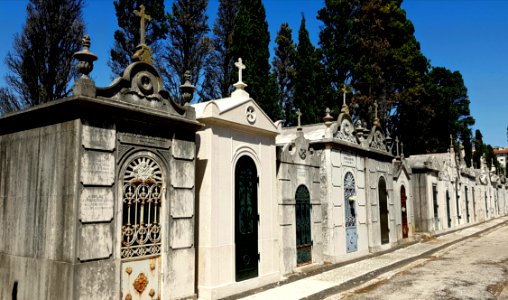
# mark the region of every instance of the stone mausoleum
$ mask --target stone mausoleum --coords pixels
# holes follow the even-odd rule
[[[189,105],[194,88],[188,80],[181,87],[182,99],[170,99],[142,36],[131,65],[108,87],[98,88],[89,77],[96,56],[90,51],[90,38],[83,38],[83,50],[75,54],[81,76],[75,83],[72,96],[0,117],[0,299],[219,299],[277,282],[305,270],[357,258],[416,240],[421,233],[434,234],[465,227],[508,213],[508,185],[505,178],[488,169],[483,159],[481,169],[467,168],[462,147],[456,154],[453,147],[446,153],[404,156],[402,144],[390,137],[380,123],[374,106],[374,119],[367,122],[353,119],[346,103],[346,91],[340,113],[335,119],[328,109],[323,123],[283,128],[280,122],[273,122],[245,90],[246,84],[242,80],[243,62],[238,58],[239,79],[230,97]],[[137,15],[147,18],[142,10]]]

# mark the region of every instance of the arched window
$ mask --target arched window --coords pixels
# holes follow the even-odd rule
[[[160,254],[161,236],[161,232],[160,215],[163,184],[161,169],[157,163],[150,158],[146,157],[137,157],[130,162],[123,177],[122,204],[122,233],[121,258],[128,258],[155,255]]]

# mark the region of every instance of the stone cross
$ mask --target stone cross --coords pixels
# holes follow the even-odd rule
[[[348,91],[346,84],[344,84],[342,89],[343,93],[343,104],[345,107],[346,103],[346,95]]]
[[[395,140],[396,148],[396,156],[399,157],[399,142],[398,137],[397,135]]]
[[[145,7],[144,5],[140,5],[140,11],[136,10],[134,12],[135,15],[139,17],[140,17],[140,44],[145,44],[145,20],[150,21],[151,21],[151,16],[145,13]]]
[[[374,103],[375,112],[375,116],[374,123],[375,125],[380,127],[381,125],[380,126],[380,121],[378,115],[378,104],[376,100]]]
[[[242,70],[243,70],[247,67],[242,63],[242,59],[240,57],[236,63],[235,61],[235,65],[238,69],[239,75],[239,82],[242,82]]]
[[[299,108],[298,107],[296,114],[298,118],[298,127],[301,127],[301,116],[302,114]]]

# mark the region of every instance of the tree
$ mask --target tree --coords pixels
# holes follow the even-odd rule
[[[475,136],[473,141],[475,150],[473,154],[473,162],[474,168],[480,168],[481,166],[481,158],[485,151],[485,146],[483,142],[483,137],[480,130],[478,128],[475,132]]]
[[[179,86],[185,82],[184,73],[189,70],[191,76],[190,81],[200,92],[204,69],[204,65],[210,52],[210,41],[207,35],[209,28],[207,22],[208,18],[206,14],[208,0],[176,0],[172,5],[172,11],[168,18],[169,22],[169,44],[165,49],[163,56],[166,66],[162,71],[168,82],[167,87],[172,98],[176,100],[180,99]]]
[[[131,58],[135,51],[136,46],[140,44],[140,19],[133,12],[140,9],[140,5],[144,5],[146,14],[150,15],[151,20],[147,24],[145,31],[145,42],[150,48],[155,62],[158,62],[159,52],[160,45],[165,38],[168,30],[167,20],[165,14],[165,6],[163,0],[146,1],[138,0],[115,0],[113,3],[115,8],[119,29],[115,31],[114,36],[115,43],[110,52],[111,57],[108,64],[115,75],[120,76],[124,70],[131,62]]]
[[[303,124],[311,124],[321,122],[322,113],[326,107],[323,101],[323,94],[326,90],[324,78],[324,71],[319,58],[318,52],[312,44],[309,37],[309,33],[306,27],[305,17],[302,14],[302,18],[298,34],[298,42],[296,58],[295,60],[296,70],[294,82],[294,108],[300,108],[303,114],[301,119]],[[294,119],[294,115],[291,117]]]
[[[30,0],[27,6],[27,19],[21,35],[16,34],[14,38],[13,52],[8,53],[5,62],[9,72],[6,79],[9,89],[2,92],[0,96],[0,102],[5,103],[17,98],[14,104],[7,105],[14,109],[35,105],[68,96],[70,92],[69,83],[75,74],[73,58],[73,54],[81,49],[81,41],[85,28],[82,16],[83,0]]]
[[[239,10],[235,22],[235,27],[233,33],[233,41],[232,54],[235,59],[241,58],[246,66],[243,80],[248,86],[246,89],[249,94],[272,119],[277,121],[281,116],[281,112],[280,108],[277,104],[276,88],[275,77],[270,75],[269,54],[269,44],[270,38],[265,10],[261,0],[241,0]]]
[[[319,34],[319,44],[321,48],[322,58],[328,91],[326,92],[328,95],[325,106],[333,107],[340,103],[339,91],[345,82],[349,80],[351,76],[352,62],[351,48],[352,40],[353,27],[355,16],[359,9],[360,0],[325,0],[325,7],[319,10],[317,18],[324,24]]]
[[[293,102],[294,96],[295,65],[296,53],[296,47],[292,39],[292,31],[288,24],[289,23],[282,23],[275,41],[277,45],[275,49],[275,55],[272,61],[273,70],[277,85],[278,95],[277,99],[279,108],[280,106],[284,115],[285,125],[294,125],[294,114],[296,110]]]
[[[9,89],[5,88],[0,88],[0,116],[7,113],[17,111],[23,108],[23,104],[19,100]]]
[[[238,12],[240,0],[220,0],[220,4],[218,10],[218,15],[214,25],[213,32],[214,36],[211,41],[212,49],[205,67],[205,75],[200,97],[203,100],[208,100],[228,97],[230,95],[235,75],[234,63],[235,59],[232,54],[233,38],[233,31],[235,27],[235,18]]]

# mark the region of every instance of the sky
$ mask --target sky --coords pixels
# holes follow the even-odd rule
[[[415,28],[415,36],[420,43],[423,54],[430,60],[432,66],[445,67],[453,71],[460,71],[463,76],[471,102],[470,106],[471,114],[477,121],[472,129],[481,129],[484,142],[495,146],[508,147],[507,135],[508,117],[508,0],[405,0],[402,6]],[[109,51],[113,45],[113,33],[117,28],[116,17],[112,1],[102,0],[85,0],[84,17],[87,28],[86,32],[91,36],[92,42],[91,50],[100,58],[95,63],[91,76],[95,81],[97,86],[107,86],[112,82],[112,75],[108,66]],[[275,47],[274,40],[278,29],[283,22],[288,22],[292,30],[296,41],[302,13],[305,15],[307,28],[312,42],[317,46],[319,39],[319,31],[322,24],[316,18],[318,10],[324,6],[324,0],[263,0],[267,14],[267,19],[271,36],[271,50]],[[21,32],[25,21],[27,0],[0,0],[0,86],[5,86],[4,76],[7,72],[4,60],[8,52],[12,51],[13,35]],[[217,12],[218,0],[209,0],[208,13],[211,26]],[[166,1],[166,10],[170,9],[172,1]]]

